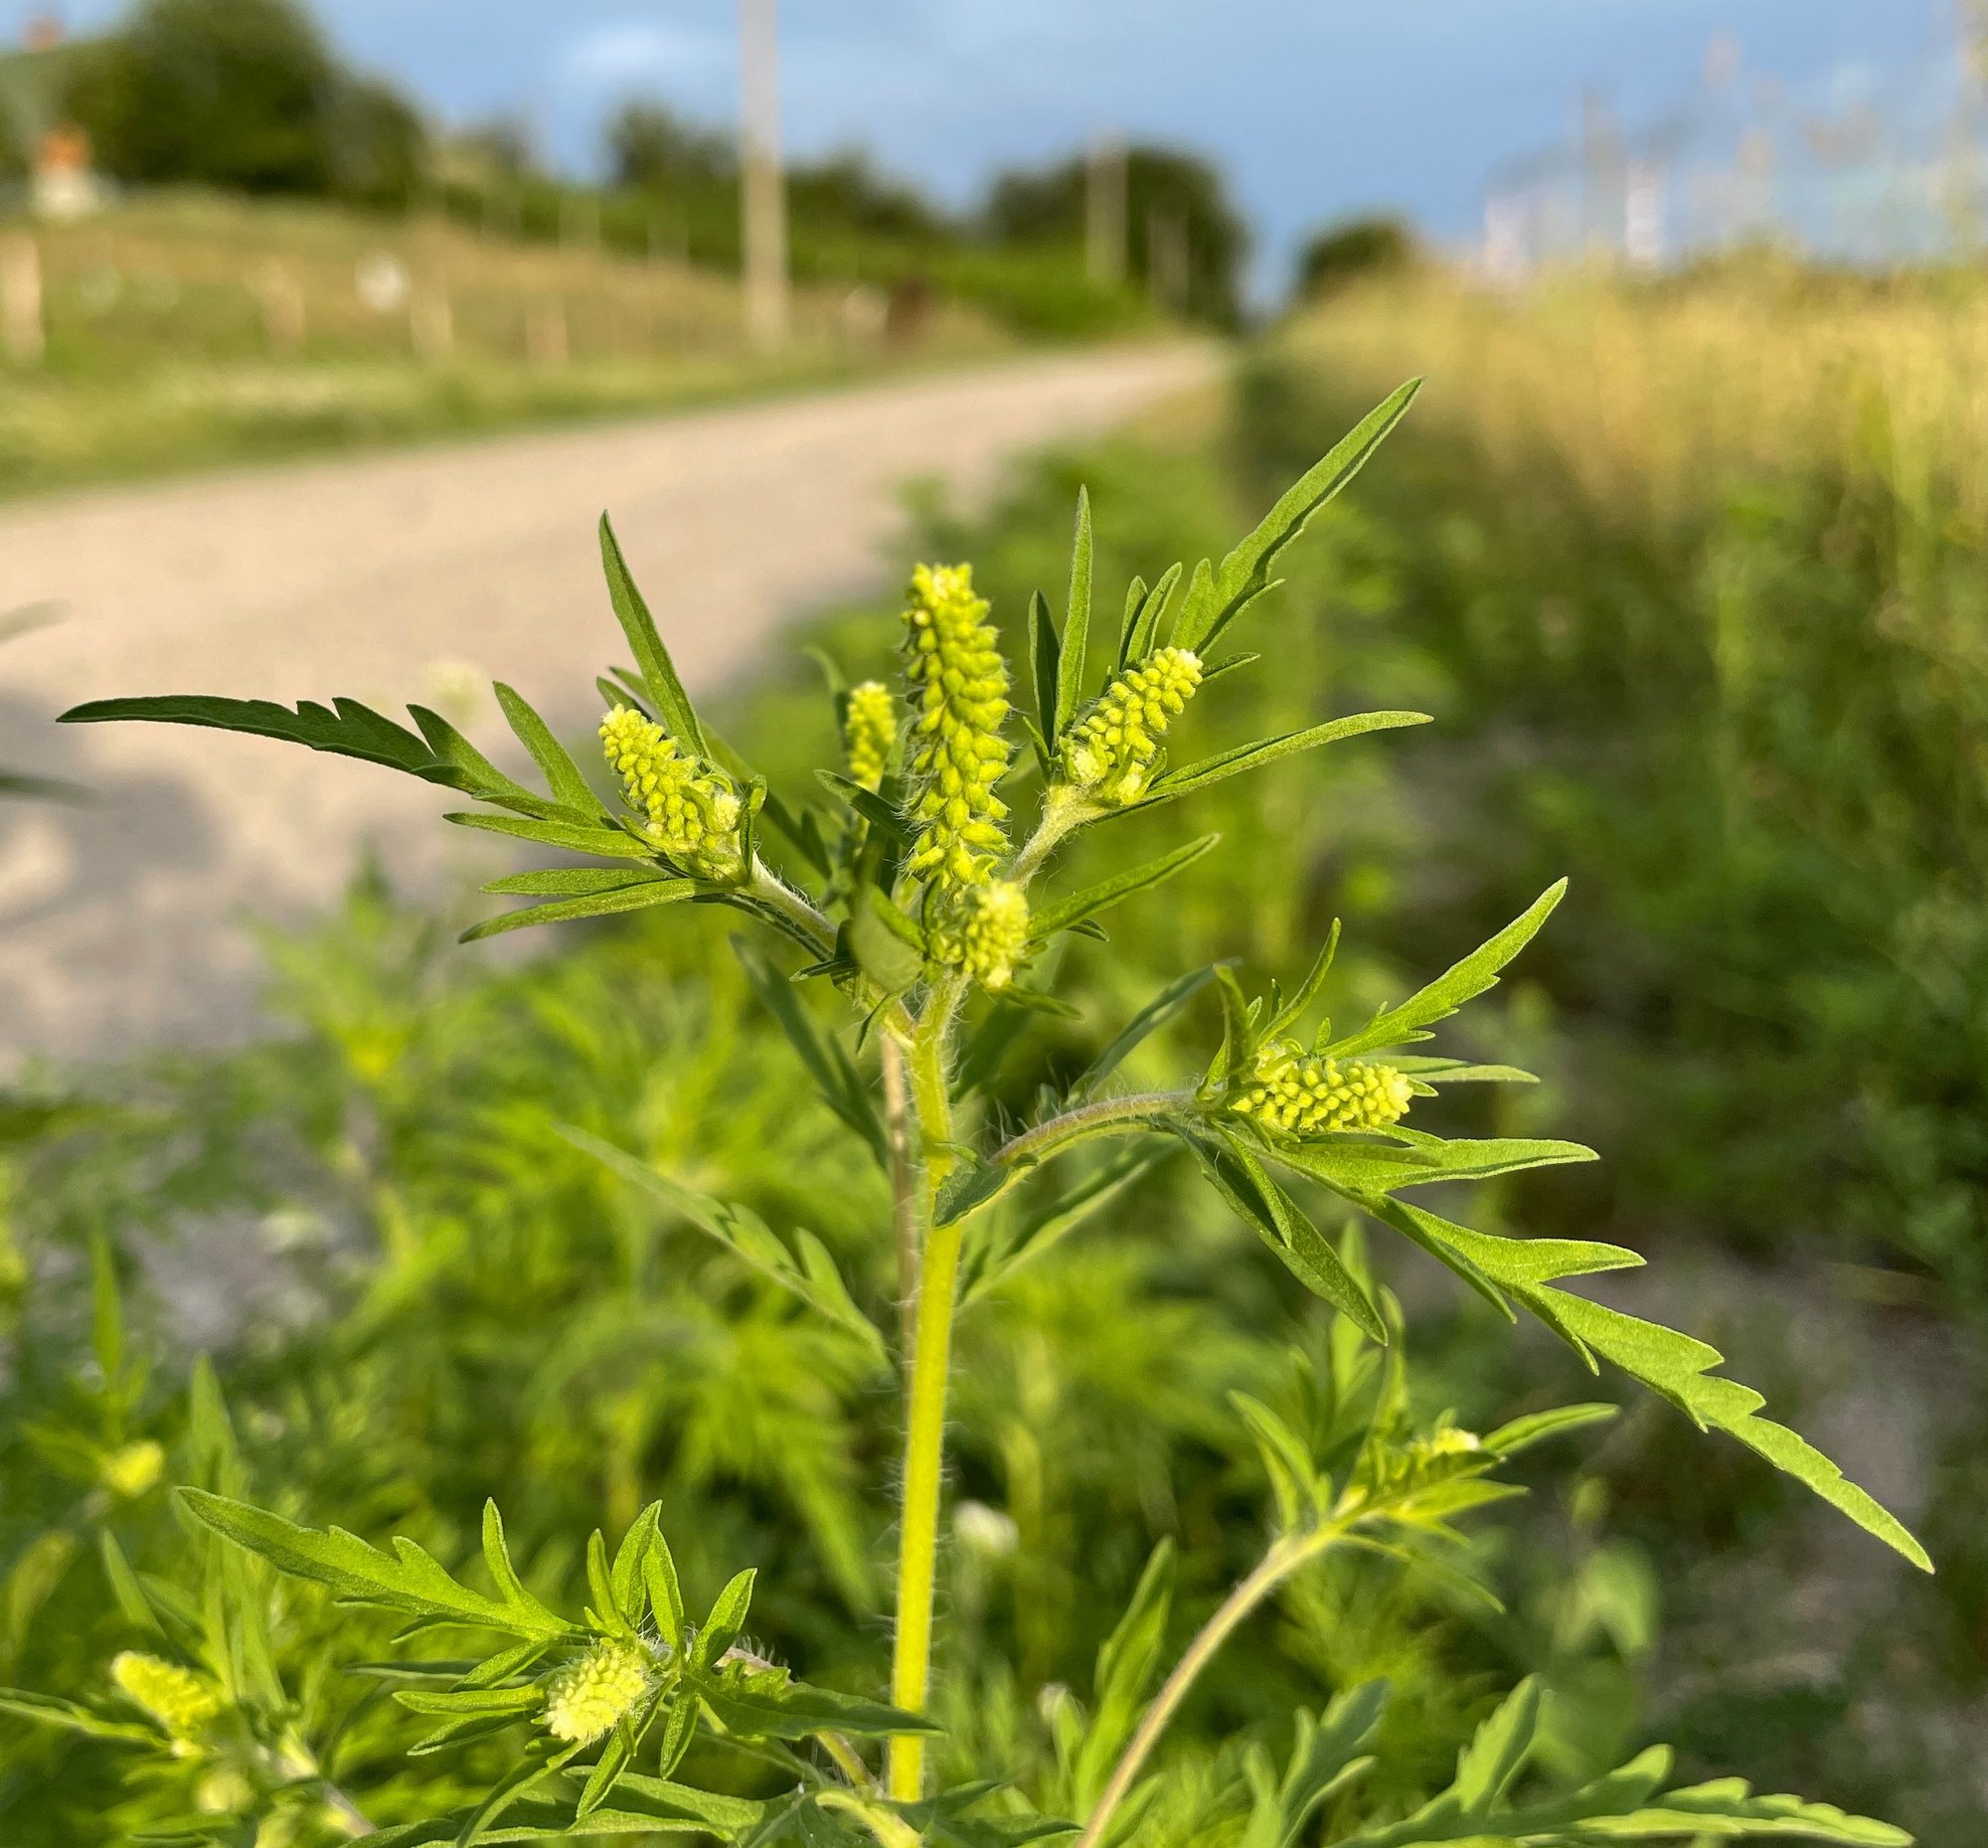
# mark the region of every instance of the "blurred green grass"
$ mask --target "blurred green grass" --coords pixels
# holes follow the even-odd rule
[[[374,217],[329,206],[167,193],[136,196],[86,220],[0,230],[11,245],[31,238],[39,262],[47,347],[36,362],[0,360],[0,495],[86,481],[682,405],[971,359],[1013,350],[1026,307],[1064,287],[1063,269],[1031,257],[990,258],[952,290],[941,279],[911,325],[894,331],[886,296],[823,283],[795,290],[792,339],[778,353],[754,353],[746,340],[738,287],[728,275],[674,261],[646,261],[594,246],[511,242],[438,219]]]

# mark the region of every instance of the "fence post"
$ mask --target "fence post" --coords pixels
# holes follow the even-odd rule
[[[272,353],[289,356],[302,350],[308,329],[304,293],[293,271],[279,259],[270,259],[249,274],[248,285],[260,308],[265,342]]]
[[[41,260],[38,247],[31,236],[17,235],[0,239],[0,342],[11,362],[23,366],[38,365],[46,353],[46,331]]]

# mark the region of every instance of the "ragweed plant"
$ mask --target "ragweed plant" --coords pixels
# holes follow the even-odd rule
[[[195,697],[97,701],[71,721],[152,720],[244,731],[368,759],[466,794],[484,806],[449,819],[595,861],[506,876],[485,890],[533,900],[467,935],[684,903],[725,906],[800,954],[790,973],[743,942],[746,971],[829,1104],[889,1178],[901,1302],[895,1325],[861,1300],[818,1239],[783,1240],[755,1216],[576,1128],[568,1138],[851,1337],[904,1396],[892,1661],[867,1695],[808,1685],[746,1644],[753,1573],[741,1570],[700,1621],[687,1609],[656,1506],[587,1548],[585,1604],[562,1611],[527,1587],[488,1508],[481,1591],[406,1538],[385,1552],[341,1528],[306,1526],[208,1486],[181,1491],[194,1522],[287,1574],[411,1619],[409,1634],[480,1635],[477,1652],[369,1665],[430,1730],[407,1750],[498,1766],[462,1809],[374,1832],[382,1845],[697,1831],[744,1844],[992,1845],[1076,1834],[1084,1848],[1137,1839],[1155,1794],[1154,1754],[1201,1673],[1251,1611],[1332,1551],[1378,1551],[1440,1572],[1460,1518],[1515,1491],[1498,1473],[1517,1450],[1607,1417],[1609,1407],[1570,1407],[1483,1433],[1410,1418],[1402,1381],[1403,1317],[1351,1237],[1328,1239],[1308,1204],[1323,1199],[1403,1235],[1513,1318],[1523,1307],[1596,1369],[1604,1360],[1786,1471],[1918,1566],[1926,1556],[1898,1521],[1733,1381],[1710,1346],[1556,1286],[1642,1260],[1622,1247],[1480,1233],[1403,1197],[1418,1189],[1593,1157],[1560,1140],[1447,1138],[1413,1120],[1449,1085],[1524,1081],[1526,1073],[1424,1050],[1436,1025],[1492,987],[1559,902],[1560,886],[1439,977],[1347,1033],[1316,1019],[1338,931],[1294,986],[1251,996],[1232,967],[1188,971],[1141,1009],[1093,1062],[1021,1123],[993,1120],[970,1076],[1016,1011],[1058,1011],[1048,978],[1060,940],[1176,874],[1215,844],[1205,836],[1097,883],[1064,891],[1051,877],[1060,848],[1082,832],[1344,738],[1424,722],[1416,712],[1360,713],[1194,756],[1186,752],[1199,688],[1256,658],[1221,649],[1273,586],[1278,556],[1365,462],[1409,405],[1413,386],[1394,394],[1295,485],[1226,559],[1130,585],[1114,647],[1094,644],[1091,522],[1082,497],[1062,621],[1040,595],[1029,609],[1027,674],[1013,675],[967,566],[919,567],[905,598],[902,700],[877,681],[838,695],[844,761],[819,772],[821,796],[782,795],[706,732],[603,520],[606,585],[635,664],[602,680],[601,757],[591,778],[532,708],[502,684],[495,694],[547,792],[513,779],[437,713],[412,706],[413,731],[351,701],[296,707]],[[931,1789],[926,1759],[949,1381],[956,1322],[1167,1155],[1183,1150],[1226,1206],[1339,1318],[1307,1421],[1238,1398],[1272,1490],[1268,1545],[1154,1689],[1170,1603],[1172,1550],[1161,1548],[1100,1658],[1092,1703],[1055,1703],[1056,1769],[1049,1779]],[[1671,1790],[1669,1757],[1657,1751],[1574,1792],[1543,1797],[1522,1780],[1538,1724],[1537,1691],[1522,1687],[1465,1751],[1452,1787],[1408,1818],[1361,1814],[1358,1788],[1386,1691],[1347,1689],[1320,1720],[1297,1714],[1288,1763],[1251,1751],[1247,1810],[1222,1839],[1274,1848],[1306,1838],[1330,1803],[1334,1840],[1374,1848],[1470,1839],[1554,1844],[1773,1834],[1855,1844],[1900,1844],[1899,1831],[1790,1797],[1755,1797],[1738,1779]],[[1127,1091],[1116,1080],[1128,1054],[1212,991],[1223,1031],[1199,1069],[1162,1090]],[[173,1673],[124,1667],[159,1698],[146,1739],[199,1751],[210,1719]],[[854,1032],[828,1032],[799,992],[813,984],[840,996]],[[1011,709],[1018,678],[1032,690],[1030,717]]]

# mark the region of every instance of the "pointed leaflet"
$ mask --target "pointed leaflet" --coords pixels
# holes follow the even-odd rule
[[[644,1508],[630,1525],[617,1549],[610,1573],[610,1595],[618,1611],[632,1624],[640,1625],[646,1609],[646,1569],[650,1551],[659,1541],[660,1502],[654,1502]]]
[[[1548,889],[1527,911],[1478,948],[1397,1007],[1381,1011],[1365,1028],[1323,1049],[1327,1057],[1344,1058],[1381,1048],[1402,1045],[1416,1037],[1419,1030],[1456,1012],[1462,1005],[1493,987],[1499,972],[1526,946],[1564,896],[1568,883],[1563,879]]]
[[[507,835],[570,851],[609,858],[654,861],[657,849],[622,829],[477,812],[449,812],[442,818],[457,825]]]
[[[1481,1725],[1460,1755],[1451,1792],[1473,1816],[1487,1816],[1507,1794],[1531,1753],[1537,1734],[1541,1705],[1541,1687],[1537,1677],[1527,1676]]]
[[[1119,1153],[1092,1174],[1024,1219],[995,1249],[981,1252],[963,1268],[960,1299],[962,1307],[989,1293],[1023,1265],[1039,1258],[1117,1199],[1174,1151],[1164,1144],[1156,1148],[1136,1148]]]
[[[602,513],[599,530],[601,554],[611,601],[661,722],[675,739],[702,757],[711,755],[693,707],[677,675],[646,604],[634,583],[607,515]]]
[[[1269,1841],[1269,1848],[1297,1848],[1307,1822],[1326,1800],[1364,1773],[1374,1761],[1369,1757],[1356,1756],[1377,1727],[1390,1692],[1387,1683],[1373,1680],[1337,1696],[1316,1725],[1301,1711],[1292,1756],[1277,1796],[1279,1830]]]
[[[500,1583],[500,1599],[491,1599],[460,1585],[429,1555],[410,1539],[395,1538],[393,1554],[382,1553],[350,1533],[335,1527],[323,1530],[302,1527],[267,1512],[202,1490],[185,1488],[177,1491],[189,1514],[224,1538],[268,1560],[283,1572],[325,1585],[347,1597],[414,1613],[508,1631],[528,1637],[557,1638],[573,1628],[537,1600],[509,1573]]]
[[[1427,1136],[1407,1144],[1359,1140],[1348,1136],[1305,1142],[1267,1140],[1264,1145],[1271,1158],[1348,1195],[1384,1195],[1406,1187],[1460,1180],[1475,1180],[1552,1165],[1597,1161],[1597,1153],[1581,1144],[1538,1138],[1496,1138],[1445,1140]]]
[[[1220,842],[1221,835],[1210,833],[1147,862],[1047,905],[1034,915],[1030,936],[1039,943],[1060,930],[1071,929],[1128,897],[1167,880],[1211,851]]]
[[[1582,1241],[1521,1240],[1473,1231],[1404,1201],[1350,1192],[1344,1197],[1438,1258],[1509,1314],[1514,1298],[1569,1343],[1592,1369],[1599,1355],[1676,1405],[1704,1428],[1723,1430],[1748,1446],[1924,1571],[1932,1565],[1917,1540],[1874,1498],[1843,1476],[1837,1465],[1790,1429],[1754,1415],[1764,1400],[1749,1387],[1709,1375],[1725,1358],[1706,1343],[1548,1285],[1564,1277],[1641,1266],[1641,1255],[1620,1247]]]
[[[690,1788],[661,1778],[630,1772],[620,1777],[610,1800],[582,1821],[577,1817],[575,1798],[528,1795],[508,1807],[497,1826],[487,1831],[482,1839],[495,1842],[560,1841],[598,1837],[646,1837],[651,1834],[716,1835],[729,1840],[754,1825],[766,1810],[763,1803]],[[467,1811],[448,1816],[410,1823],[366,1835],[367,1848],[437,1848],[455,1841]]]
[[[1420,380],[1410,380],[1388,397],[1278,500],[1254,531],[1230,553],[1210,579],[1197,575],[1172,638],[1174,645],[1199,651],[1216,638],[1241,609],[1267,587],[1277,554],[1301,534],[1312,517],[1350,481],[1402,418],[1419,388]]]
[[[830,1108],[865,1141],[881,1165],[889,1172],[888,1136],[873,1095],[836,1034],[821,1026],[792,983],[784,977],[755,945],[737,935],[732,944],[756,994],[775,1018]]]
[[[1249,1149],[1233,1139],[1177,1117],[1164,1124],[1189,1145],[1210,1181],[1234,1211],[1249,1225],[1305,1286],[1345,1314],[1379,1344],[1388,1344],[1387,1329],[1371,1297],[1331,1245],[1264,1170]]]
[[[1092,531],[1087,489],[1079,487],[1075,529],[1067,610],[1062,639],[1054,722],[1046,725],[1047,741],[1052,747],[1076,717],[1082,700],[1092,596]]]
[[[1121,671],[1153,652],[1157,629],[1182,574],[1182,565],[1173,564],[1153,588],[1146,592],[1132,621],[1122,633],[1118,665]],[[1204,682],[1209,677],[1205,671]]]
[[[1226,778],[1314,748],[1374,731],[1429,724],[1429,715],[1406,711],[1388,711],[1355,715],[1222,753],[1214,756],[1167,771],[1155,779],[1147,795],[1126,807],[1139,808],[1178,798]]]
[[[587,816],[606,813],[601,803],[568,752],[534,708],[506,683],[493,683],[493,691],[512,730],[544,773],[554,796],[562,803]]]
[[[879,1365],[888,1359],[883,1337],[850,1296],[825,1248],[804,1236],[800,1262],[751,1210],[687,1188],[621,1149],[572,1125],[558,1125],[560,1135],[709,1234],[759,1273],[776,1282],[857,1337]]]
[[[1077,1811],[1086,1815],[1094,1805],[1139,1717],[1165,1641],[1175,1578],[1175,1549],[1165,1538],[1154,1547],[1124,1613],[1098,1650],[1094,1679],[1094,1711],[1074,1767],[1072,1793]]]
[[[330,709],[313,701],[301,701],[294,711],[272,702],[182,695],[109,699],[84,703],[61,715],[61,723],[143,721],[203,727],[271,738],[396,768],[429,781],[475,794],[475,784],[461,768],[440,758],[423,739],[353,700],[337,698]]]
[[[461,942],[475,941],[520,928],[636,911],[689,900],[699,889],[691,880],[643,878],[577,897],[521,909],[489,919],[461,932]]]
[[[717,1673],[694,1676],[692,1683],[706,1706],[730,1730],[752,1737],[795,1740],[829,1732],[859,1737],[878,1737],[938,1731],[935,1723],[888,1704],[792,1680],[786,1670],[734,1660]]]
[[[535,870],[497,878],[482,885],[479,890],[488,895],[557,898],[577,898],[621,890],[642,883],[687,884],[664,868],[642,865],[625,865],[613,867],[559,867]]]
[[[1046,748],[1053,749],[1057,731],[1056,718],[1062,649],[1060,639],[1047,598],[1039,589],[1032,594],[1027,617],[1027,630],[1033,685],[1041,738]]]
[[[1763,1396],[1737,1382],[1712,1376],[1708,1370],[1724,1364],[1724,1356],[1702,1341],[1579,1297],[1535,1285],[1520,1285],[1512,1292],[1558,1329],[1670,1400],[1703,1428],[1727,1431],[1919,1568],[1930,1573],[1932,1565],[1920,1543],[1877,1500],[1846,1477],[1834,1462],[1788,1428],[1755,1416]]]
[[[1137,1013],[1079,1077],[1070,1092],[1071,1102],[1079,1102],[1091,1096],[1138,1045],[1181,1012],[1215,977],[1216,969],[1212,965],[1184,974],[1166,987]]]

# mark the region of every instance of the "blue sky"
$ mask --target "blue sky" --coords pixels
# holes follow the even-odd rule
[[[1441,237],[1466,236],[1479,221],[1482,176],[1497,161],[1567,131],[1581,87],[1596,84],[1627,119],[1660,111],[1693,83],[1715,29],[1737,35],[1747,71],[1815,89],[1908,63],[1945,40],[1953,0],[782,0],[784,111],[790,145],[807,152],[855,142],[958,201],[1002,163],[1045,158],[1104,128],[1194,143],[1221,159],[1261,238],[1266,282],[1305,228],[1368,205],[1404,208]],[[625,95],[652,92],[714,119],[731,115],[737,88],[734,0],[319,0],[318,9],[349,58],[396,77],[451,118],[523,108],[562,160],[580,167],[595,158],[600,120]],[[116,14],[116,0],[69,0],[68,18],[83,27]],[[0,0],[0,31],[15,37],[36,0]]]

